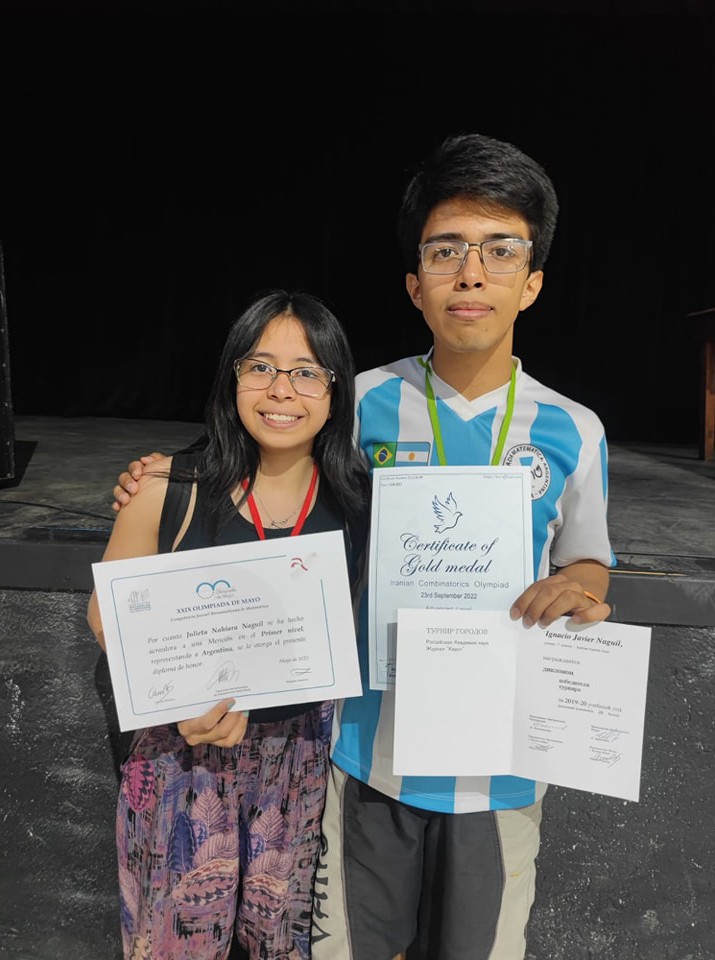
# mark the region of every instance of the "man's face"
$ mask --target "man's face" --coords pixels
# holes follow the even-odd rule
[[[458,360],[457,355],[479,355],[482,360],[493,358],[498,362],[511,362],[514,323],[519,312],[533,303],[542,287],[543,273],[539,271],[530,274],[528,264],[517,273],[497,274],[485,271],[477,248],[471,248],[459,273],[446,275],[426,273],[420,264],[417,274],[408,274],[406,280],[407,290],[415,306],[421,310],[434,338],[434,360],[436,364]],[[521,216],[510,211],[487,212],[479,202],[462,197],[438,204],[432,211],[424,227],[420,242],[444,239],[454,239],[474,242],[507,237],[530,239],[527,223]]]

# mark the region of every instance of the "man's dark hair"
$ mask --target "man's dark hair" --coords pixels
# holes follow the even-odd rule
[[[407,271],[417,273],[418,249],[424,225],[435,206],[445,201],[461,197],[482,203],[486,211],[509,210],[521,215],[527,222],[533,244],[530,270],[541,270],[549,252],[557,220],[558,202],[554,186],[543,168],[534,160],[512,144],[479,134],[473,133],[448,137],[417,165],[406,186],[398,216],[398,239]]]

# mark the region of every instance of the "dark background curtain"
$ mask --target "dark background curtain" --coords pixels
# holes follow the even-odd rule
[[[238,4],[26,3],[1,10],[0,197],[13,401],[15,414],[199,420],[226,329],[251,296],[269,286],[298,286],[323,296],[346,324],[359,370],[428,348],[428,330],[406,296],[394,222],[407,169],[446,134],[475,130],[516,143],[546,166],[557,188],[562,209],[541,298],[517,320],[515,350],[531,374],[598,411],[611,439],[695,443],[698,426],[697,348],[687,313],[715,306],[714,16],[687,5],[601,6],[577,13],[500,3],[264,5],[248,11]]]

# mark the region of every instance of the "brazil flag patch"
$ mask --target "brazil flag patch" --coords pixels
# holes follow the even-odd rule
[[[414,442],[381,442],[372,444],[372,467],[419,466],[427,466],[429,462],[431,443],[416,441]]]

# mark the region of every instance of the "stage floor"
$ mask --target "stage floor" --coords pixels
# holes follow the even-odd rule
[[[0,767],[8,773],[0,790],[1,856],[5,867],[0,878],[0,958],[11,960],[121,960],[114,834],[118,765],[123,743],[117,728],[107,664],[87,626],[86,609],[92,562],[100,558],[113,521],[112,487],[128,460],[157,448],[168,453],[194,440],[199,425],[173,422],[19,417],[15,422],[19,467],[16,480],[0,487],[0,705]],[[545,802],[535,902],[530,922],[526,960],[648,960],[678,957],[711,960],[715,957],[715,903],[712,870],[705,852],[713,847],[712,793],[713,681],[715,674],[715,524],[715,465],[698,461],[695,450],[620,444],[611,446],[610,528],[620,568],[612,577],[609,600],[614,606],[613,620],[653,625],[639,803],[550,785]]]
[[[183,422],[104,418],[17,417],[14,422],[16,459],[14,480],[0,482],[0,587],[57,590],[91,590],[91,564],[100,558],[113,521],[112,490],[118,474],[132,458],[156,450],[169,453],[193,441],[201,425]],[[616,619],[633,622],[715,624],[715,462],[701,461],[695,447],[619,443],[610,445],[609,525],[613,548],[619,562],[609,593]]]

